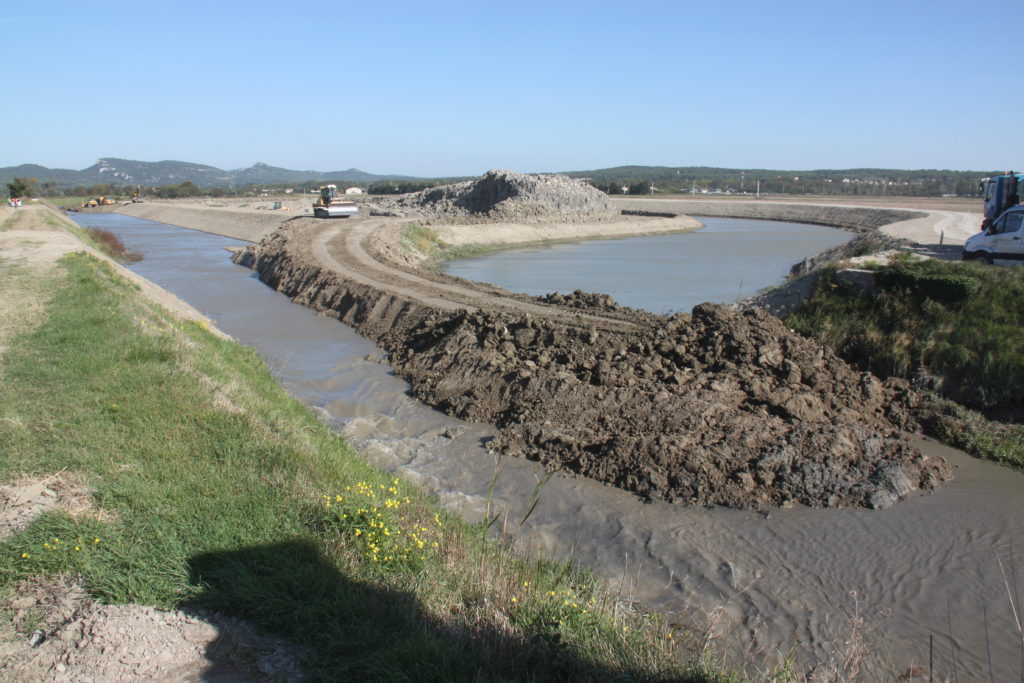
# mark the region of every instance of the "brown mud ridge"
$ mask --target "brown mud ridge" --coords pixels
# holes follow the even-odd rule
[[[385,220],[360,220],[340,223],[299,218],[234,256],[236,261],[255,269],[262,281],[302,303],[347,322],[387,351],[394,370],[409,382],[416,397],[457,417],[496,424],[500,433],[489,446],[499,452],[528,458],[631,491],[651,500],[751,508],[781,505],[889,507],[913,490],[934,488],[952,476],[946,461],[921,455],[903,436],[916,428],[917,396],[903,380],[881,380],[856,370],[815,342],[791,332],[780,320],[759,309],[738,311],[724,305],[704,304],[687,313],[666,317],[618,306],[608,295],[580,293],[534,297],[514,295],[492,286],[389,264],[379,244]],[[458,213],[469,207],[477,215],[491,215],[499,205],[501,215],[558,215],[560,205],[579,208],[594,190],[567,178],[532,185],[506,172],[492,172],[473,182],[401,198],[398,203]],[[528,189],[511,199],[506,190],[512,186]]]

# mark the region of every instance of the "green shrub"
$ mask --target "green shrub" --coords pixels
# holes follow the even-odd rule
[[[786,319],[791,328],[830,346],[851,363],[882,376],[931,378],[942,394],[975,409],[1006,414],[1024,412],[1024,286],[1024,268],[993,268],[977,263],[931,261],[903,262],[877,269],[878,293],[875,297],[849,296],[831,282],[834,270],[824,270],[815,291],[803,309]]]

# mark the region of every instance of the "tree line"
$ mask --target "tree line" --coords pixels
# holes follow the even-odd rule
[[[998,175],[999,171],[988,173],[952,171],[905,171],[872,169],[801,171],[788,172],[697,167],[619,167],[594,171],[574,172],[566,174],[583,180],[609,195],[625,194],[634,195],[699,192],[762,194],[882,196],[978,196],[978,183],[986,175]],[[161,198],[208,196],[253,196],[263,191],[280,193],[287,189],[305,193],[314,192],[323,184],[334,184],[343,187],[366,185],[350,181],[309,180],[299,183],[251,183],[240,186],[199,187],[191,181],[174,184],[141,187],[143,195]],[[66,186],[50,181],[40,183],[36,178],[18,178],[6,183],[8,195],[25,197],[92,196],[130,196],[136,192],[137,185],[104,183]],[[462,180],[466,178],[437,178],[414,180],[387,180],[374,182],[367,187],[369,194],[399,194],[418,191]]]
[[[586,180],[595,187],[610,194],[626,193],[633,194],[662,193],[717,192],[730,193],[795,194],[873,196],[935,196],[952,195],[968,197],[977,196],[981,177],[998,174],[1006,171],[980,172],[935,170],[848,169],[844,170],[783,171],[752,169],[729,169],[706,167],[652,167],[628,166],[591,171],[572,172],[568,175]],[[642,192],[640,182],[649,184]]]

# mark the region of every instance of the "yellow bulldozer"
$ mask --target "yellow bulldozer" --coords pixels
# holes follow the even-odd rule
[[[90,208],[100,206],[115,205],[116,201],[109,197],[105,196],[98,196],[88,200],[82,204],[82,208]]]

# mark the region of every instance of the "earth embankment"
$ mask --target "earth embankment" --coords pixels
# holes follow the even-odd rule
[[[381,235],[399,235],[393,219],[329,221],[301,218],[218,211],[215,225],[206,211],[188,208],[177,214],[154,208],[143,211],[152,219],[234,236],[267,236],[235,258],[255,269],[264,282],[304,304],[348,322],[389,352],[391,364],[421,400],[459,417],[494,423],[502,432],[491,446],[504,453],[527,457],[663,501],[757,507],[799,502],[812,506],[887,507],[914,490],[934,488],[951,475],[945,461],[926,458],[906,441],[900,430],[913,428],[914,393],[901,381],[883,382],[852,369],[827,350],[789,331],[780,321],[760,311],[735,312],[720,306],[702,305],[691,314],[666,318],[617,306],[608,296],[581,293],[533,298],[505,292],[495,287],[421,271],[388,256],[401,248],[381,249]],[[748,209],[753,217],[826,223],[866,231],[890,221],[913,219],[913,213],[888,210],[814,206],[801,213],[767,203]],[[490,224],[475,220],[460,221],[476,232],[478,244],[488,242]],[[522,216],[519,196],[498,213],[499,220]],[[266,235],[271,219],[281,227]]]
[[[934,488],[951,475],[945,461],[925,457],[906,441],[900,430],[913,426],[910,412],[916,399],[904,382],[884,382],[853,370],[828,350],[787,330],[780,321],[760,311],[737,312],[712,304],[670,318],[619,307],[607,296],[580,293],[539,297],[508,296],[492,287],[431,274],[419,274],[375,259],[364,245],[383,225],[377,220],[334,222],[301,219],[289,223],[235,257],[237,261],[254,268],[264,282],[304,304],[348,322],[385,349],[396,372],[409,381],[417,398],[458,417],[493,423],[502,430],[492,446],[500,452],[527,457],[659,500],[756,508],[798,502],[812,506],[888,507],[913,490]]]
[[[619,199],[613,203],[623,211],[663,212],[668,211],[679,212],[684,211],[689,215],[756,219],[819,224],[860,232],[876,229],[893,223],[927,217],[926,212],[892,208],[788,203],[761,201],[727,201]]]
[[[247,241],[257,241],[274,230],[291,217],[279,211],[243,211],[192,205],[181,202],[146,201],[148,202],[125,204],[112,209],[117,213],[224,236]]]

